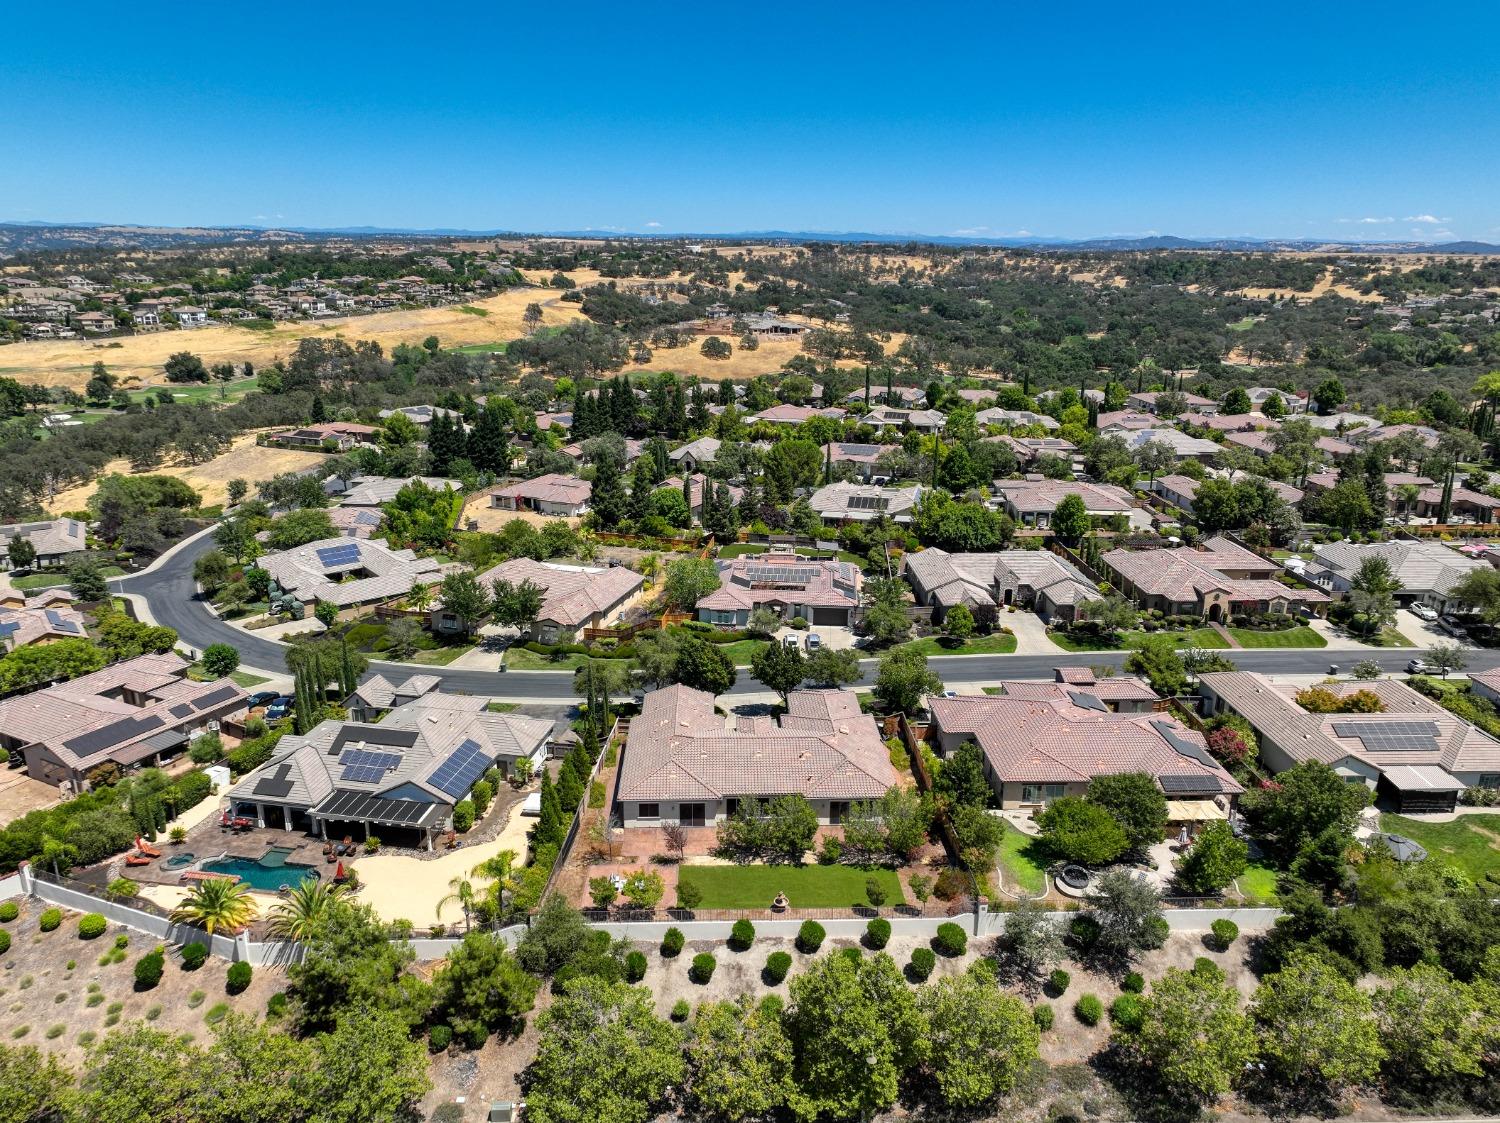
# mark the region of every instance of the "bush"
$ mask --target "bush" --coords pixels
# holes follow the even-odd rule
[[[444,1052],[448,1049],[452,1041],[453,1033],[452,1028],[446,1024],[436,1024],[429,1029],[428,1049],[433,1054]]]
[[[1128,993],[1139,994],[1143,992],[1145,987],[1145,979],[1140,973],[1132,971],[1125,976],[1122,985],[1122,990]]]
[[[865,937],[865,944],[873,950],[880,950],[886,947],[891,935],[891,926],[888,920],[876,917],[868,922]]]
[[[670,927],[665,932],[661,944],[660,951],[662,956],[669,958],[678,956],[683,949],[685,942],[684,934],[675,927]]]
[[[684,999],[679,999],[674,1004],[670,1012],[670,1016],[672,1020],[679,1023],[686,1021],[691,1012],[690,1004]]]
[[[642,981],[648,966],[646,956],[638,950],[632,950],[625,956],[625,981],[632,984]]]
[[[89,940],[96,939],[104,933],[108,923],[102,915],[95,913],[90,913],[81,918],[78,925],[78,934],[81,939]]]
[[[253,967],[247,962],[242,961],[231,964],[228,970],[226,978],[226,991],[231,994],[237,994],[248,988],[253,976]]]
[[[1092,994],[1085,994],[1076,1001],[1074,1008],[1075,1014],[1079,1021],[1088,1026],[1094,1026],[1101,1020],[1104,1010],[1101,1000]]]
[[[909,965],[910,974],[917,981],[924,981],[930,976],[936,965],[936,954],[928,947],[918,947],[913,950]]]
[[[1211,933],[1216,944],[1221,951],[1226,951],[1238,937],[1239,931],[1237,924],[1227,919],[1216,919],[1211,926]]]
[[[941,871],[936,880],[932,895],[943,901],[952,901],[967,893],[971,884],[965,871],[951,867],[946,867]]]
[[[463,1026],[461,1033],[465,1044],[469,1049],[476,1050],[482,1048],[489,1036],[488,1026],[483,1022],[476,1019]]]
[[[966,934],[958,924],[951,922],[945,922],[939,926],[932,942],[934,949],[945,956],[951,958],[961,955],[965,952],[967,943]]]
[[[1098,939],[1099,931],[1099,924],[1090,916],[1079,916],[1073,918],[1069,923],[1069,935],[1071,939],[1080,950],[1086,951],[1092,948]]]
[[[1205,957],[1200,956],[1195,958],[1192,973],[1196,976],[1218,982],[1223,982],[1225,978],[1225,973],[1217,964]]]
[[[60,909],[54,907],[47,909],[41,913],[38,921],[40,930],[44,932],[49,932],[58,928],[62,921],[63,916]]]
[[[279,1018],[285,1014],[289,1006],[289,996],[283,991],[273,993],[267,1003],[267,1015],[271,1018]]]
[[[599,809],[605,807],[606,797],[606,788],[604,782],[599,780],[595,780],[591,782],[588,805],[592,809]]]
[[[1032,1018],[1038,1030],[1044,1032],[1052,1028],[1055,1016],[1052,1007],[1048,1004],[1043,1002],[1037,1004],[1032,1011]]]
[[[138,960],[134,968],[134,976],[137,989],[148,990],[155,987],[160,981],[164,970],[165,956],[163,949],[158,947]]]
[[[1170,934],[1170,927],[1165,918],[1159,916],[1151,918],[1147,921],[1142,940],[1143,949],[1148,950],[1159,949],[1164,946]]]
[[[820,948],[826,936],[826,932],[823,926],[814,920],[806,920],[800,927],[796,942],[798,949],[808,954],[816,953]]]
[[[0,922],[8,923],[15,920],[19,914],[19,905],[14,901],[6,901],[0,904]]]
[[[752,946],[755,936],[755,930],[753,924],[747,919],[740,919],[734,923],[729,941],[731,948],[738,951],[746,951]]]
[[[701,985],[707,984],[711,979],[716,968],[716,960],[712,954],[705,952],[694,956],[690,967],[689,976],[692,981]]]
[[[453,807],[452,818],[453,829],[459,833],[465,833],[471,829],[475,820],[475,806],[468,798],[460,801]]]
[[[790,955],[782,950],[769,954],[763,973],[766,979],[771,985],[777,985],[784,981],[792,965],[792,959]]]
[[[1110,1006],[1110,1017],[1113,1024],[1121,1029],[1133,1032],[1141,1027],[1144,1017],[1143,1000],[1139,994],[1127,993],[1117,997]]]
[[[180,950],[183,970],[196,970],[202,966],[208,955],[208,949],[202,942],[194,941],[183,946]]]
[[[3,954],[9,950],[12,940],[10,933],[7,931],[0,930],[0,954]]]
[[[1057,969],[1050,973],[1048,983],[1054,996],[1060,996],[1066,993],[1071,981],[1070,973],[1065,970]]]

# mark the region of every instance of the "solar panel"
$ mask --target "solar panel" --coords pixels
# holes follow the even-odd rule
[[[1365,723],[1342,722],[1332,725],[1336,736],[1359,739],[1366,750],[1373,752],[1404,751],[1430,751],[1435,748],[1439,734],[1438,725],[1429,721],[1392,721]]]
[[[290,763],[282,763],[273,774],[263,778],[258,782],[253,790],[253,794],[269,796],[273,798],[283,798],[292,791],[293,783],[288,777],[291,769]]]
[[[181,703],[171,707],[169,713],[175,718],[182,718],[190,716],[194,711],[194,707],[188,703]]]
[[[411,748],[417,743],[418,735],[417,731],[357,723],[346,723],[340,730],[330,750],[330,755],[336,753],[346,745],[352,743],[376,744],[404,748]]]
[[[341,774],[341,780],[346,782],[361,783],[378,783],[386,775],[386,769],[380,767],[367,765],[345,767]]]
[[[1068,696],[1077,707],[1104,712],[1108,712],[1107,706],[1099,699],[1093,695],[1082,691],[1068,691]]]
[[[396,768],[401,762],[402,758],[400,754],[374,751],[357,748],[345,749],[340,756],[340,763],[346,766],[368,766],[388,770]]]
[[[1221,787],[1216,778],[1206,775],[1182,774],[1159,775],[1158,782],[1164,793],[1210,792],[1217,793],[1221,791]]]
[[[193,703],[194,707],[200,711],[214,705],[218,705],[235,697],[238,692],[238,687],[231,685],[227,685],[218,688],[198,699]]]
[[[8,621],[4,622],[0,622],[0,638],[8,637],[16,632],[20,628],[20,623],[15,621]]]
[[[157,714],[144,717],[128,717],[80,735],[64,742],[64,747],[80,756],[86,756],[106,748],[121,744],[151,730],[161,727],[165,723]]]
[[[1152,720],[1151,725],[1169,744],[1179,754],[1198,761],[1211,768],[1217,767],[1213,759],[1204,748],[1191,741],[1184,738],[1166,722]]]
[[[73,633],[79,631],[78,625],[74,622],[63,617],[56,610],[48,609],[44,611],[47,619],[52,626],[58,630]]]
[[[315,551],[320,563],[326,567],[335,567],[355,563],[360,559],[360,547],[352,543],[333,547],[320,548]]]
[[[479,744],[471,739],[467,739],[433,772],[429,782],[435,787],[456,799],[462,798],[489,766],[490,760]]]

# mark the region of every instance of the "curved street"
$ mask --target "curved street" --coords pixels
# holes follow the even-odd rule
[[[156,623],[175,628],[183,645],[198,652],[218,641],[238,648],[244,669],[285,676],[285,645],[229,625],[216,617],[198,595],[192,573],[195,560],[214,546],[211,534],[204,533],[179,545],[141,573],[109,581],[114,591],[144,598]],[[371,661],[369,673],[379,673],[398,683],[417,673],[439,677],[449,691],[498,698],[573,699],[572,671],[499,672]],[[929,658],[929,665],[947,684],[986,683],[1006,679],[1049,679],[1055,666],[1122,665],[1125,652],[1058,652],[1054,654],[939,656]],[[1408,660],[1425,649],[1417,647],[1361,652],[1302,649],[1237,650],[1229,654],[1241,669],[1282,674],[1319,674],[1336,662],[1345,668],[1358,660],[1372,659],[1388,672],[1403,670]],[[1468,655],[1471,670],[1500,666],[1500,652],[1473,648]],[[766,693],[744,668],[731,695]],[[862,660],[863,685],[873,682],[877,661]]]

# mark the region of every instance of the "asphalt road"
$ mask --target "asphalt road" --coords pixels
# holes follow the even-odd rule
[[[204,535],[177,548],[144,573],[111,580],[114,590],[144,596],[157,623],[176,629],[182,644],[199,652],[212,643],[225,642],[238,649],[245,668],[285,674],[284,645],[221,622],[198,596],[191,572],[196,558],[213,547],[212,535]],[[417,673],[437,675],[449,691],[500,698],[573,699],[572,672],[494,672],[371,661],[370,670],[398,683]],[[1045,655],[938,656],[929,658],[929,665],[947,684],[989,682],[1004,679],[1047,679],[1058,666],[1122,665],[1125,655],[1117,652],[1060,653]],[[1284,674],[1320,674],[1336,661],[1345,670],[1360,659],[1372,659],[1388,671],[1400,671],[1420,648],[1362,652],[1309,649],[1238,650],[1230,655],[1241,669]],[[1472,649],[1469,655],[1470,670],[1500,666],[1500,650]],[[764,689],[744,672],[730,694],[737,695],[764,693]],[[862,661],[865,685],[874,681],[876,660]]]

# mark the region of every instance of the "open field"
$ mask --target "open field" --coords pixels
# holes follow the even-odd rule
[[[784,893],[792,908],[837,907],[867,904],[866,882],[873,877],[886,889],[888,905],[905,903],[901,887],[895,872],[884,869],[865,870],[842,865],[776,866],[757,865],[739,866],[704,866],[684,865],[679,871],[679,883],[690,882],[703,891],[703,908],[766,908],[779,892]]]

